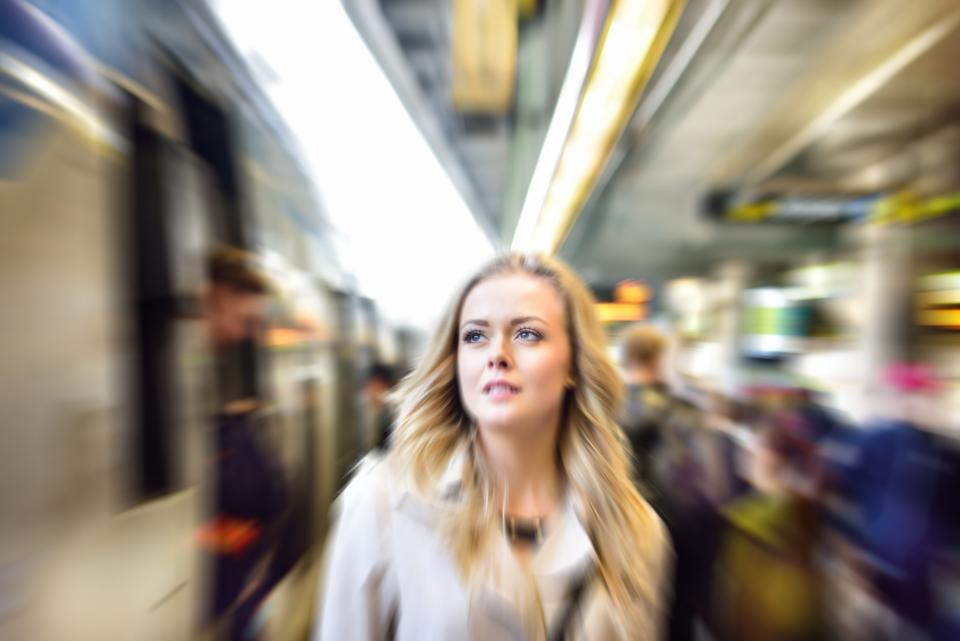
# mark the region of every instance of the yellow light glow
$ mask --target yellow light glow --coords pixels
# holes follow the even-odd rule
[[[960,328],[960,309],[947,309],[945,310],[926,310],[920,311],[917,315],[917,321],[921,326]]]
[[[628,303],[598,303],[594,306],[600,320],[605,323],[616,322],[627,322],[645,320],[648,316],[648,311],[646,306],[642,304]]]
[[[281,349],[295,346],[301,343],[301,335],[299,331],[294,329],[279,327],[269,328],[265,341],[268,347],[275,349]]]
[[[568,181],[572,181],[584,175],[588,175],[598,163],[600,159],[595,146],[582,144],[579,144],[571,146],[567,146],[564,151],[558,169],[557,174],[564,177]]]
[[[627,303],[645,303],[651,299],[651,290],[647,285],[639,281],[629,280],[625,280],[616,285],[613,296],[616,302]]]
[[[574,130],[571,134],[571,140],[579,136],[586,140],[594,140],[605,133],[607,124],[618,116],[617,106],[614,100],[601,96],[597,91],[585,96],[579,110],[579,117]]]

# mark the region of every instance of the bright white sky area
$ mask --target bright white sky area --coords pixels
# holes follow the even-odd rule
[[[342,263],[356,278],[361,292],[374,299],[388,321],[428,329],[439,316],[457,286],[493,252],[490,244],[393,90],[390,83],[337,0],[209,0],[243,55],[259,55],[279,77],[265,88],[301,144],[324,203],[335,227],[341,232],[335,242]]]

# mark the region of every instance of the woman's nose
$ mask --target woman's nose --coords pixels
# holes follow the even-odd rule
[[[489,369],[506,369],[510,367],[511,362],[507,348],[503,341],[495,341],[491,346],[487,364]]]
[[[508,367],[509,363],[505,355],[501,354],[497,354],[488,358],[488,368],[493,369],[505,369]]]

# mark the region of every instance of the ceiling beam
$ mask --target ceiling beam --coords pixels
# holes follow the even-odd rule
[[[960,10],[955,5],[944,10],[943,3],[915,0],[911,5],[911,17],[917,24],[906,33],[900,34],[879,53],[857,57],[856,52],[851,55],[851,44],[890,24],[890,18],[903,14],[902,3],[879,3],[868,6],[873,12],[865,16],[851,29],[842,30],[806,76],[786,95],[781,103],[736,152],[722,159],[711,173],[711,182],[718,185],[753,186],[771,178],[802,152],[824,136],[834,125],[892,82],[910,66],[958,31],[960,24]],[[808,96],[818,96],[819,100],[801,99]]]

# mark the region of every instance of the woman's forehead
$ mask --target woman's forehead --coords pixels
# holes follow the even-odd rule
[[[480,282],[468,294],[461,309],[461,321],[477,318],[489,320],[503,316],[530,315],[539,316],[549,321],[561,320],[565,314],[562,298],[553,283],[542,277],[521,272],[512,272],[492,276]]]

